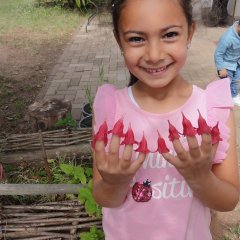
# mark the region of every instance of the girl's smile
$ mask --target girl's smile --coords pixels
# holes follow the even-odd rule
[[[142,70],[146,72],[149,76],[156,77],[163,77],[163,76],[166,72],[168,68],[170,65],[171,64],[160,67],[156,68],[148,67],[141,67]]]

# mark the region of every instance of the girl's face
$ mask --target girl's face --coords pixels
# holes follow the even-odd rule
[[[141,82],[150,87],[155,88],[163,87],[167,85],[179,76],[179,72],[186,60],[187,54],[187,46],[190,42],[194,31],[194,26],[189,28],[187,22],[186,18],[178,0],[127,0],[122,10],[119,22],[119,35],[117,39],[121,49],[123,50],[125,62],[130,72],[136,76]]]

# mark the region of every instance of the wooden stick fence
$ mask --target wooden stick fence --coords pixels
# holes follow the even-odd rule
[[[42,138],[44,143],[44,147],[47,149],[66,146],[79,144],[84,143],[89,143],[91,139],[92,133],[91,128],[86,128],[84,129],[74,130],[68,129],[64,129],[52,131],[41,132]],[[0,140],[0,144],[4,152],[23,151],[28,151],[39,150],[42,146],[41,142],[40,133],[24,134],[15,134],[10,136],[5,139]]]
[[[94,225],[101,228],[101,218],[89,216],[86,212],[84,206],[77,201],[65,201],[61,202],[52,202],[41,204],[27,206],[19,205],[9,205],[1,206],[1,228],[0,239],[32,239],[36,240],[47,239],[77,239],[80,230],[89,228]]]
[[[101,228],[101,218],[92,217],[87,214],[83,205],[76,201],[65,202],[52,202],[34,205],[4,205],[0,205],[0,239],[43,240],[51,239],[55,240],[70,239],[78,239],[79,232],[83,229],[88,229],[94,225]],[[65,129],[63,130],[50,131],[30,134],[12,135],[5,139],[0,139],[0,149],[4,151],[4,155],[0,155],[0,161],[3,163],[14,163],[18,161],[24,160],[42,159],[47,163],[46,159],[55,155],[57,151],[59,154],[68,152],[89,153],[91,149],[90,144],[92,133],[92,129],[87,129],[73,130]],[[63,194],[68,193],[77,194],[82,184],[0,184],[0,195],[40,195]]]
[[[57,152],[61,154],[65,155],[65,153],[69,154],[74,153],[79,154],[77,153],[88,154],[91,150],[90,143],[92,135],[92,128],[86,128],[84,129],[73,130],[69,129],[64,129],[51,131],[41,132],[29,134],[17,134],[11,135],[5,139],[0,139],[0,162],[5,163],[15,163],[21,161],[33,161],[47,155],[50,159],[51,158],[55,157]]]

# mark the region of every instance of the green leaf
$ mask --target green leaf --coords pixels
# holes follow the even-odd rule
[[[74,168],[74,179],[78,181],[80,181],[81,184],[85,185],[87,181],[84,171],[84,169],[80,166],[78,166]]]
[[[74,166],[69,164],[60,164],[60,168],[65,174],[69,175],[73,175],[74,173]]]
[[[81,8],[81,0],[75,0],[76,4],[79,9]]]
[[[93,201],[87,200],[85,203],[85,208],[88,214],[90,215],[94,215],[96,211],[97,207],[96,203]]]
[[[81,203],[83,203],[87,200],[91,200],[93,199],[92,192],[89,188],[84,188],[84,187],[79,190],[78,198]]]
[[[90,233],[97,233],[97,229],[96,226],[91,226],[90,231]]]
[[[87,186],[88,186],[88,187],[92,192],[93,183],[92,179],[90,179]]]
[[[92,168],[86,167],[85,170],[86,176],[89,177],[87,178],[92,177],[93,173],[93,172]]]

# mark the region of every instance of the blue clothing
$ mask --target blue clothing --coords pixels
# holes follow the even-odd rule
[[[239,66],[236,70],[236,71],[227,70],[228,74],[229,79],[230,77],[231,83],[230,82],[231,93],[232,97],[236,97],[238,94],[238,84],[240,80],[240,68]]]
[[[235,27],[238,23],[239,22],[235,22],[220,38],[216,48],[214,57],[215,59],[215,63],[218,71],[223,69],[227,69],[228,76],[231,80],[231,85],[230,85],[232,97],[236,97],[238,94],[238,84],[240,80],[240,37]]]
[[[235,28],[235,27],[238,23],[239,22],[235,22],[221,37],[217,45],[215,52],[215,63],[217,67],[217,70],[228,69],[226,70],[236,71],[237,67],[239,67],[240,63],[240,37],[237,32]]]

